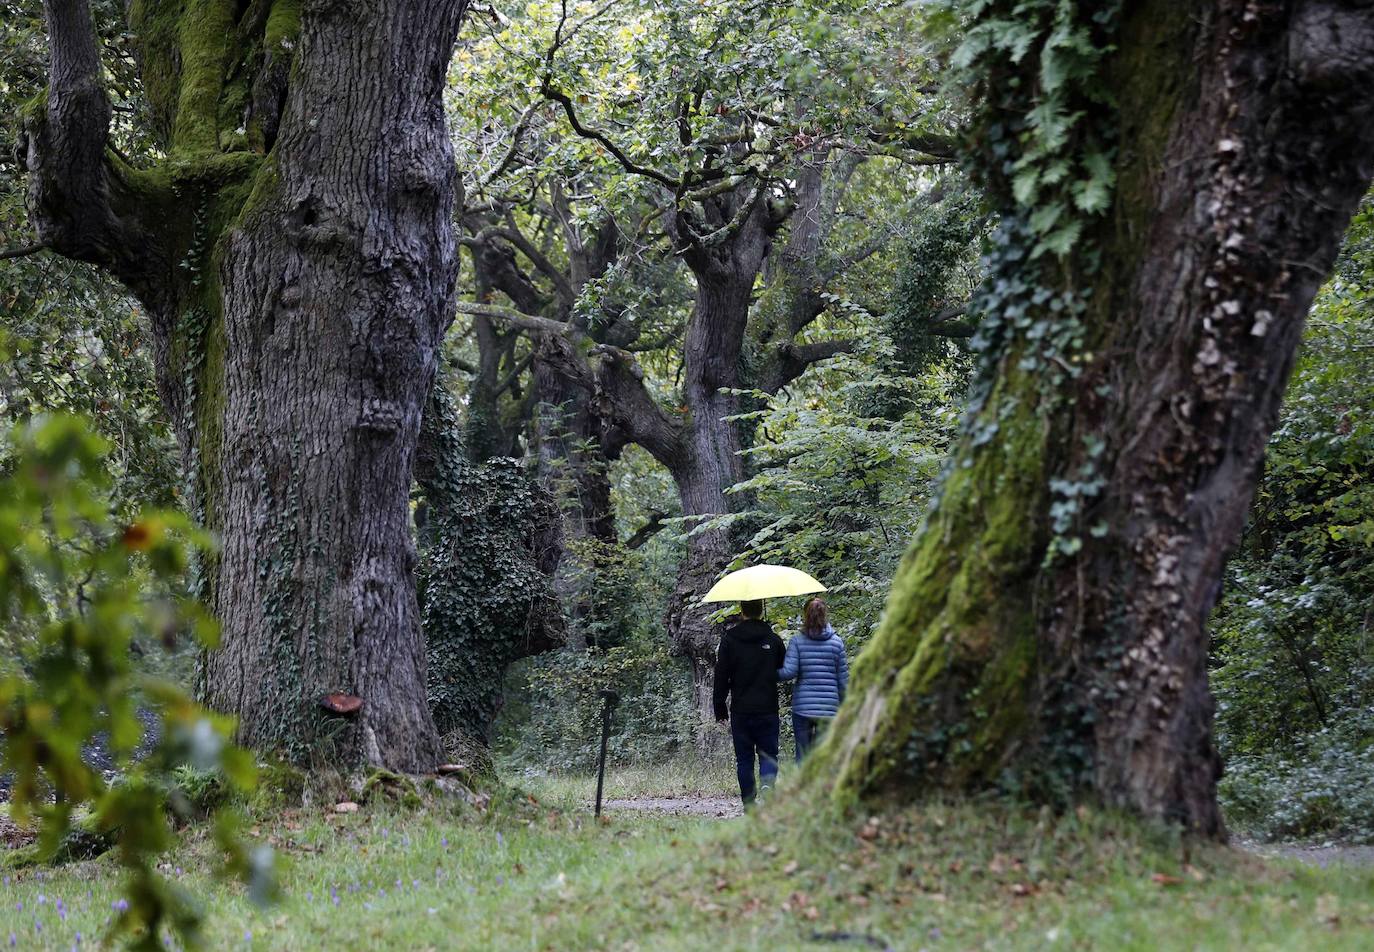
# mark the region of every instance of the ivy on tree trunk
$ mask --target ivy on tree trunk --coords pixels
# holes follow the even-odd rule
[[[987,325],[982,383],[937,500],[899,570],[881,628],[854,667],[853,691],[809,771],[841,795],[1005,788],[1056,801],[1090,791],[1102,801],[1219,837],[1224,831],[1214,792],[1221,766],[1212,739],[1213,706],[1206,674],[1207,618],[1219,592],[1225,558],[1239,538],[1311,299],[1331,266],[1342,233],[1374,170],[1374,9],[1365,3],[1213,1],[1184,13],[1163,0],[1131,5],[1121,19],[1100,4],[982,3],[960,54],[983,98],[971,154],[1003,218],[982,299]],[[1010,26],[1036,38],[1021,56],[1002,43]]]

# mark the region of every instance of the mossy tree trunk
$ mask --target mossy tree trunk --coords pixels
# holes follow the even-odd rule
[[[106,146],[110,113],[86,0],[48,0],[52,76],[46,101],[33,110],[26,133],[31,209],[44,241],[57,252],[103,266],[125,282],[147,307],[153,328],[160,389],[182,441],[190,479],[189,504],[223,542],[203,592],[222,622],[222,645],[206,659],[204,692],[210,705],[238,717],[241,740],[259,749],[412,770],[431,768],[439,757],[438,735],[426,704],[424,652],[413,583],[415,562],[408,503],[415,443],[441,337],[451,318],[458,260],[452,219],[457,175],[440,104],[463,1],[334,4],[310,0],[133,0],[128,15],[165,158],[148,168],[132,168]],[[324,718],[317,701],[331,691],[359,695],[364,706],[341,730]]]
[[[1130,5],[1095,81],[1111,90],[1116,138],[1115,203],[1085,230],[1077,252],[1039,270],[1053,279],[1021,296],[1001,285],[1001,333],[986,362],[984,384],[934,507],[899,570],[880,631],[855,664],[852,693],[809,772],[842,796],[1009,788],[1055,801],[1089,792],[1104,802],[1216,836],[1224,832],[1214,793],[1221,766],[1212,739],[1213,706],[1206,675],[1206,620],[1220,589],[1224,560],[1239,538],[1311,298],[1331,266],[1342,232],[1374,170],[1374,6],[1335,2],[1208,2],[1187,15],[1163,1]],[[1008,206],[1004,262],[1024,270],[1031,248]],[[985,163],[1011,161],[984,127]],[[1070,349],[1055,352],[1043,344],[1072,338]]]

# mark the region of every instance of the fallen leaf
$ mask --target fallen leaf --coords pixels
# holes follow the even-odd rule
[[[786,875],[792,875],[798,870],[799,866],[797,861],[793,860],[786,864],[783,869],[783,873]]]
[[[1184,882],[1181,878],[1161,873],[1154,873],[1151,878],[1153,882],[1163,887],[1177,886]]]

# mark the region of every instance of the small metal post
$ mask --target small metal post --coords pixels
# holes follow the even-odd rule
[[[620,698],[616,692],[607,689],[599,691],[599,696],[603,699],[601,740],[598,767],[595,807],[595,818],[601,817],[605,766],[607,755],[612,712],[619,702]]]

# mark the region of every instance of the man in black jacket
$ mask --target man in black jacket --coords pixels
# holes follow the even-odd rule
[[[759,781],[764,788],[771,787],[778,770],[779,730],[780,726],[777,693],[777,671],[782,666],[785,648],[782,641],[762,618],[764,604],[760,599],[741,602],[741,616],[730,622],[718,648],[713,691],[714,711],[718,723],[729,722],[737,765],[737,773],[742,799],[747,808],[754,803],[756,796],[754,761],[757,753]]]

